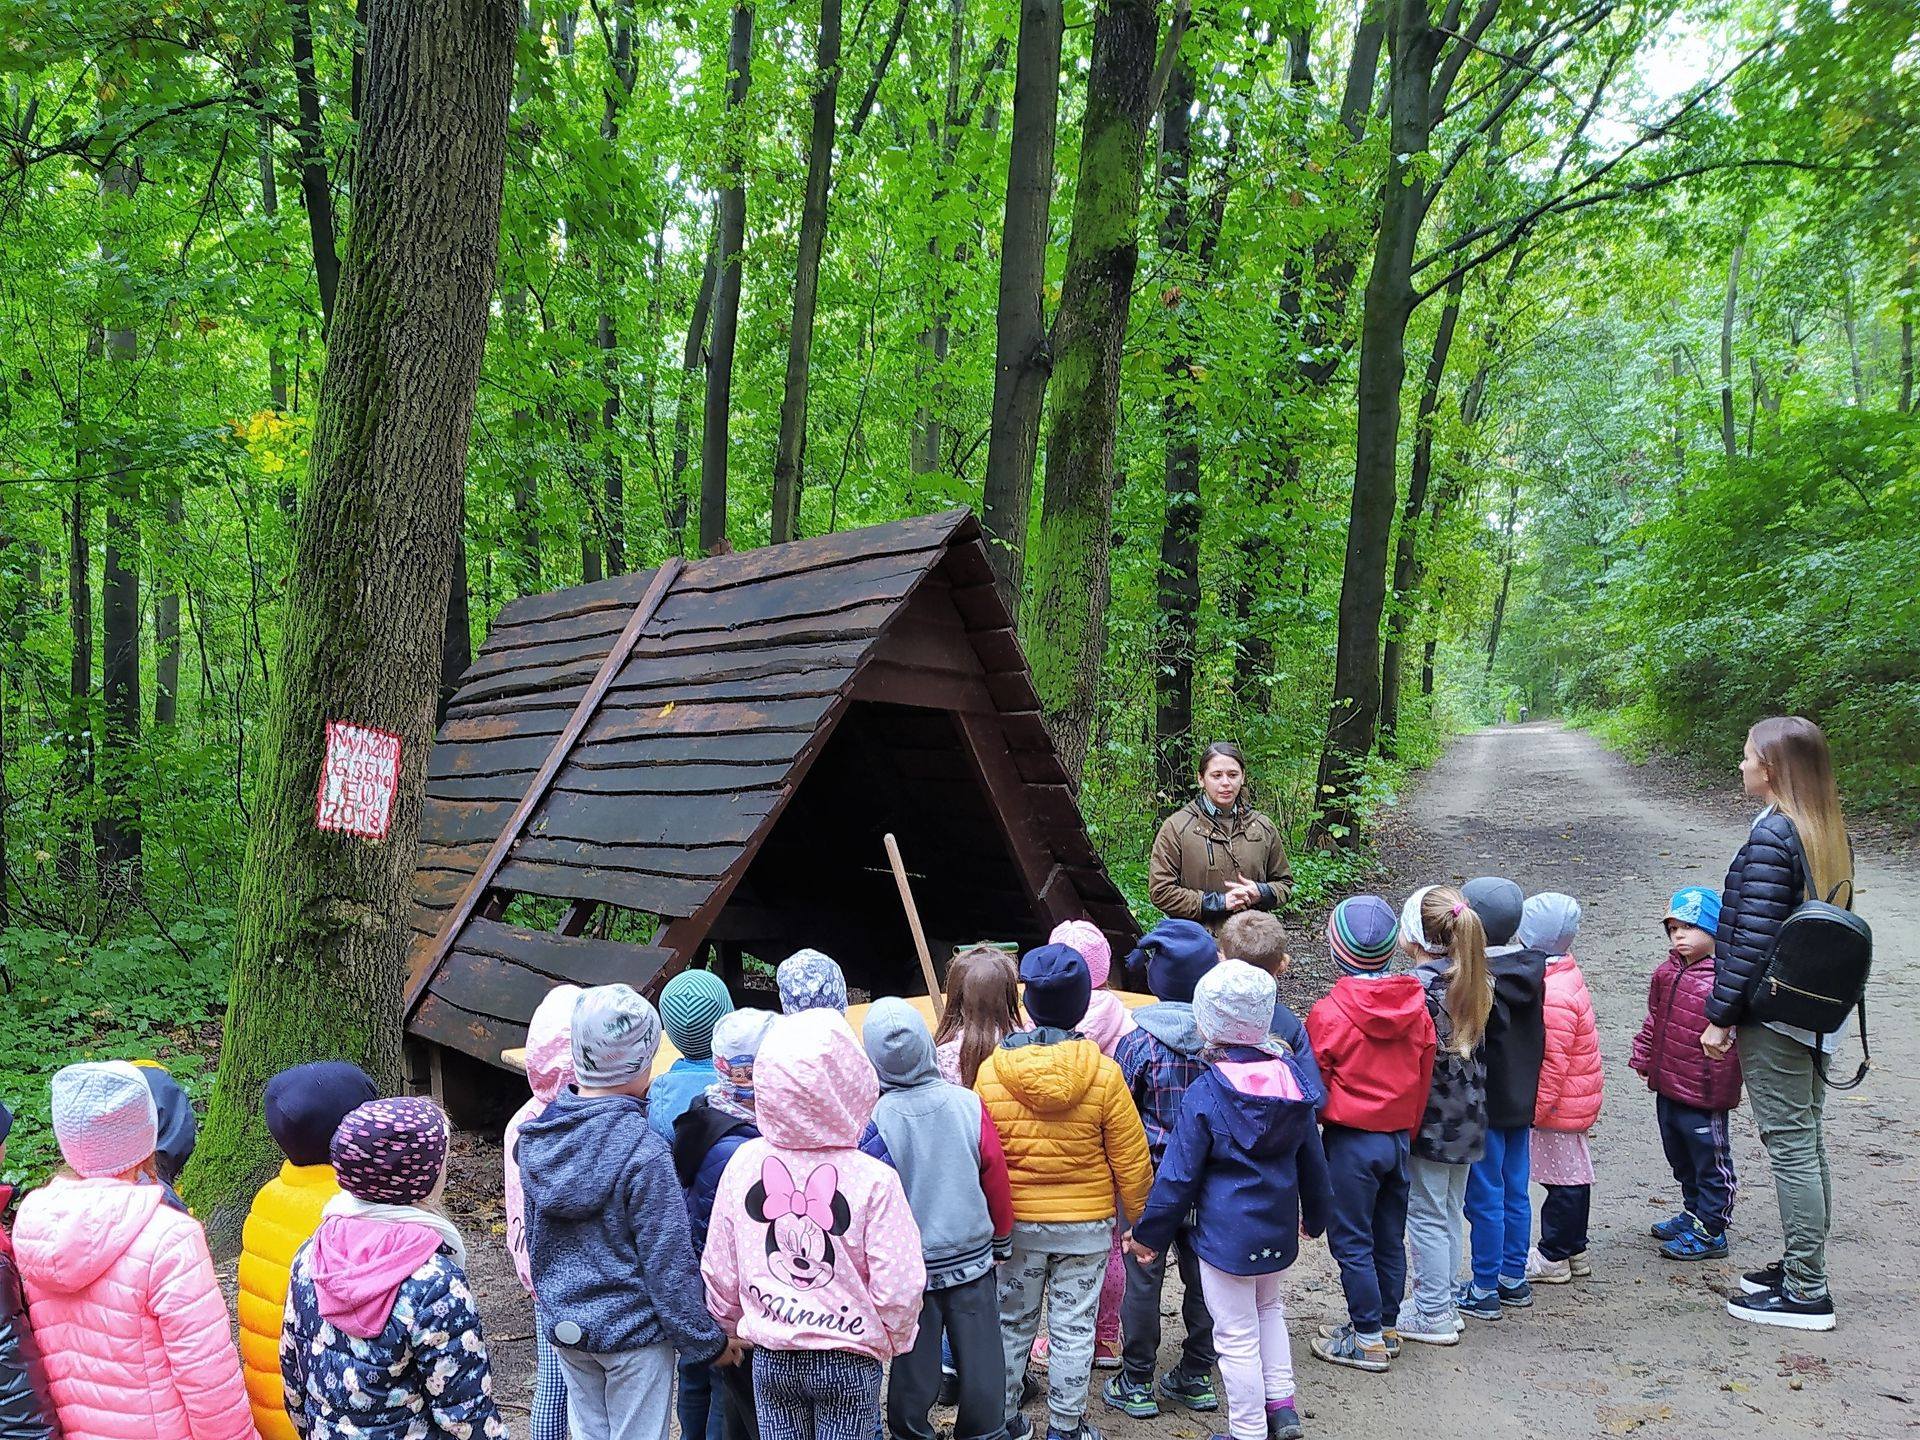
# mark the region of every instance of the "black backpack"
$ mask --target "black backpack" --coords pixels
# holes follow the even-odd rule
[[[1810,871],[1796,834],[1792,845],[1809,894],[1784,920],[1765,963],[1748,994],[1745,1017],[1755,1021],[1780,1023],[1824,1035],[1842,1028],[1850,1012],[1857,1014],[1863,1058],[1852,1080],[1842,1083],[1826,1077],[1826,1054],[1815,1046],[1815,1064],[1825,1082],[1835,1089],[1852,1089],[1862,1083],[1870,1067],[1865,998],[1872,960],[1872,933],[1867,923],[1849,909],[1833,903],[1844,884],[1851,906],[1852,882],[1840,882],[1824,901],[1813,893]]]

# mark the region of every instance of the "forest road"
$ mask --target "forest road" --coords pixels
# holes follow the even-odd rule
[[[1860,1090],[1831,1093],[1825,1115],[1836,1211],[1828,1261],[1841,1324],[1821,1335],[1736,1322],[1723,1309],[1741,1274],[1781,1253],[1777,1205],[1750,1111],[1743,1105],[1732,1122],[1739,1187],[1729,1261],[1685,1264],[1662,1260],[1646,1227],[1680,1207],[1657,1137],[1652,1096],[1626,1061],[1644,1011],[1647,977],[1666,952],[1660,922],[1670,892],[1686,883],[1719,886],[1750,815],[1732,775],[1723,798],[1702,796],[1655,769],[1635,767],[1581,733],[1540,721],[1462,736],[1408,796],[1385,841],[1394,900],[1416,885],[1504,873],[1530,891],[1560,889],[1580,899],[1585,917],[1575,949],[1594,997],[1606,1076],[1604,1108],[1592,1142],[1596,1166],[1590,1280],[1536,1288],[1537,1304],[1492,1324],[1473,1321],[1457,1348],[1408,1347],[1387,1376],[1343,1370],[1312,1358],[1306,1347],[1317,1323],[1344,1318],[1336,1274],[1323,1245],[1310,1245],[1290,1279],[1290,1316],[1299,1389],[1310,1435],[1448,1437],[1597,1436],[1892,1437],[1920,1430],[1920,938],[1920,877],[1913,863],[1861,848],[1858,908],[1874,927],[1877,955],[1869,1009],[1877,1064]],[[1125,1429],[1096,1401],[1093,1418],[1116,1435],[1166,1428],[1168,1419]],[[1851,1075],[1859,1049],[1851,1034],[1834,1071]]]

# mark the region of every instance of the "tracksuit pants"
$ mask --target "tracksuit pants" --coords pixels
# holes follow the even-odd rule
[[[1705,1111],[1656,1095],[1656,1119],[1664,1152],[1682,1193],[1684,1210],[1710,1235],[1722,1235],[1730,1222],[1737,1186],[1726,1111]]]
[[[1470,1228],[1472,1284],[1481,1294],[1494,1293],[1502,1280],[1511,1285],[1523,1282],[1531,1239],[1532,1208],[1530,1194],[1530,1127],[1488,1129],[1484,1157],[1471,1166],[1464,1205]]]
[[[1323,1125],[1323,1141],[1334,1202],[1326,1232],[1329,1248],[1338,1263],[1351,1323],[1356,1332],[1371,1335],[1396,1324],[1406,1278],[1406,1227],[1409,1191],[1409,1132],[1368,1132],[1331,1123]]]

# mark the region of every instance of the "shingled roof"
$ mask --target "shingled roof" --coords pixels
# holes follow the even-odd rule
[[[1033,943],[1057,920],[1086,914],[1123,950],[1136,937],[1135,922],[1093,848],[1045,726],[1010,617],[995,587],[978,522],[963,510],[646,571],[515,601],[504,608],[452,702],[431,755],[413,907],[407,1006],[411,1034],[489,1061],[520,1042],[533,1007],[552,984],[626,982],[651,991],[714,944],[775,959],[802,943],[835,952],[855,983],[909,993],[922,988],[877,836],[897,832],[931,936],[950,942],[987,936]],[[540,926],[508,923],[512,896],[554,900]],[[592,928],[644,939],[595,938]]]

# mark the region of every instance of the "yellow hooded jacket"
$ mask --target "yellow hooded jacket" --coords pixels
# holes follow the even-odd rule
[[[1116,1196],[1128,1224],[1140,1214],[1152,1184],[1153,1170],[1143,1125],[1118,1066],[1086,1038],[1059,1039],[1057,1031],[1015,1033],[981,1063],[975,1086],[1000,1135],[1007,1162],[1015,1219],[1026,1223],[1067,1223],[1103,1220],[1114,1215]]]
[[[299,1440],[285,1410],[283,1384],[278,1352],[292,1259],[318,1228],[325,1204],[340,1191],[331,1164],[299,1166],[286,1162],[278,1175],[258,1191],[243,1229],[243,1248],[238,1269],[238,1309],[240,1349],[245,1382],[254,1419],[262,1440]]]

